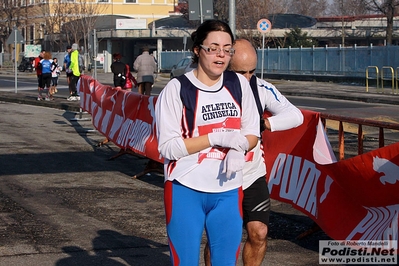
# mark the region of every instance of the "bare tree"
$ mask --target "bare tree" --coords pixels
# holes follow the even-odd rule
[[[278,14],[287,13],[290,0],[279,0],[281,1],[273,0],[238,0],[236,6],[236,26],[238,33],[237,33],[239,37],[248,39],[250,41],[256,46],[261,46],[261,34],[253,30],[257,28],[257,23],[260,19],[264,19],[266,18],[270,20],[273,25],[273,15]],[[267,43],[272,43],[274,47],[280,41],[269,35],[265,41],[267,45]],[[247,7],[257,7],[250,9]]]
[[[329,13],[336,16],[353,16],[366,14],[368,10],[367,10],[365,6],[361,1],[357,0],[335,0],[330,4]]]
[[[289,12],[292,13],[315,17],[324,15],[327,13],[328,7],[328,1],[326,0],[316,0],[312,1],[306,0],[292,0],[290,5],[289,6]]]
[[[384,14],[387,20],[386,35],[386,44],[391,46],[392,42],[393,28],[394,16],[398,13],[397,9],[399,5],[399,0],[361,0],[362,2],[370,11]]]
[[[88,38],[89,34],[94,28],[95,23],[99,15],[103,13],[107,5],[102,5],[95,2],[90,2],[83,0],[75,0],[75,2],[71,2],[62,0],[58,0],[57,5],[46,6],[42,9],[45,20],[45,26],[47,35],[50,41],[57,46],[60,47],[63,42],[80,44],[84,46],[85,51],[87,51],[88,45]]]
[[[73,7],[73,3],[66,2],[61,0],[58,0],[57,4],[51,6],[47,5],[42,6],[42,13],[45,20],[45,33],[48,37],[48,39],[52,48],[51,51],[56,49],[53,47],[57,47],[59,51],[64,41],[68,39],[62,32],[62,25],[63,25],[69,22],[75,11]]]
[[[75,22],[71,24],[77,26],[73,30],[76,36],[80,35],[83,40],[84,50],[88,51],[89,34],[91,33],[94,28],[96,22],[99,15],[103,14],[105,9],[105,5],[93,2],[88,2],[85,0],[79,0],[79,7],[78,12],[76,15]],[[79,41],[79,39],[75,39],[75,43]]]
[[[5,43],[12,31],[14,27],[18,27],[25,24],[26,10],[25,8],[21,7],[21,1],[9,0],[0,0],[0,42]],[[10,47],[4,46],[5,50],[8,51]]]

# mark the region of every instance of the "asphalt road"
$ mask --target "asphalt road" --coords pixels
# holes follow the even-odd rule
[[[100,148],[96,145],[105,138],[95,131],[87,114],[80,121],[78,113],[45,107],[0,102],[1,122],[0,133],[2,140],[0,147],[0,265],[135,265],[170,265],[164,221],[163,200],[163,177],[153,173],[140,179],[130,178],[145,168],[148,160],[130,155],[124,155],[113,160],[108,159],[118,153],[119,149],[110,142]],[[265,265],[318,265],[318,239],[329,239],[323,232],[319,231],[303,239],[295,239],[312,226],[312,221],[288,205],[273,200],[268,250]]]
[[[89,115],[84,114],[81,120],[77,112],[39,106],[0,102],[0,134],[2,141],[0,145],[0,266],[21,265],[87,265],[170,265],[166,236],[163,206],[163,177],[154,173],[144,176],[140,179],[131,179],[134,175],[145,169],[147,159],[125,154],[113,160],[108,160],[119,152],[119,148],[111,143],[96,147],[105,138],[93,129]],[[318,241],[330,239],[323,231],[317,231],[306,237],[298,239],[299,235],[312,228],[313,222],[307,217],[286,204],[272,200],[272,211],[267,254],[264,265],[282,266],[289,265],[318,265]]]

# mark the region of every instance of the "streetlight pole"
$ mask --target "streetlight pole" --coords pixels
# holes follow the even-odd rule
[[[345,38],[344,23],[344,7],[343,0],[341,0],[341,20],[342,26],[341,30],[342,46],[343,48],[345,45]]]
[[[199,1],[200,7],[200,22],[202,25],[203,21],[203,10],[202,5],[203,7],[202,0]]]

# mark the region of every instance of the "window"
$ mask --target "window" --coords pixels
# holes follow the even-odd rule
[[[137,0],[125,0],[125,3],[137,3]]]
[[[29,31],[30,40],[30,44],[34,44],[34,37],[35,39],[34,30],[34,25],[31,25],[29,30],[30,32]]]
[[[110,1],[108,0],[98,0],[98,3],[107,3]]]

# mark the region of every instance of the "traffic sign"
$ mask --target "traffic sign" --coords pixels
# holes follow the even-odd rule
[[[257,24],[257,28],[260,33],[265,33],[270,31],[272,27],[272,26],[271,22],[267,19],[260,19]]]
[[[6,42],[7,45],[16,43],[14,42],[18,43],[22,43],[21,44],[25,43],[24,39],[20,32],[19,32],[17,28],[16,30],[15,27],[12,32]]]

